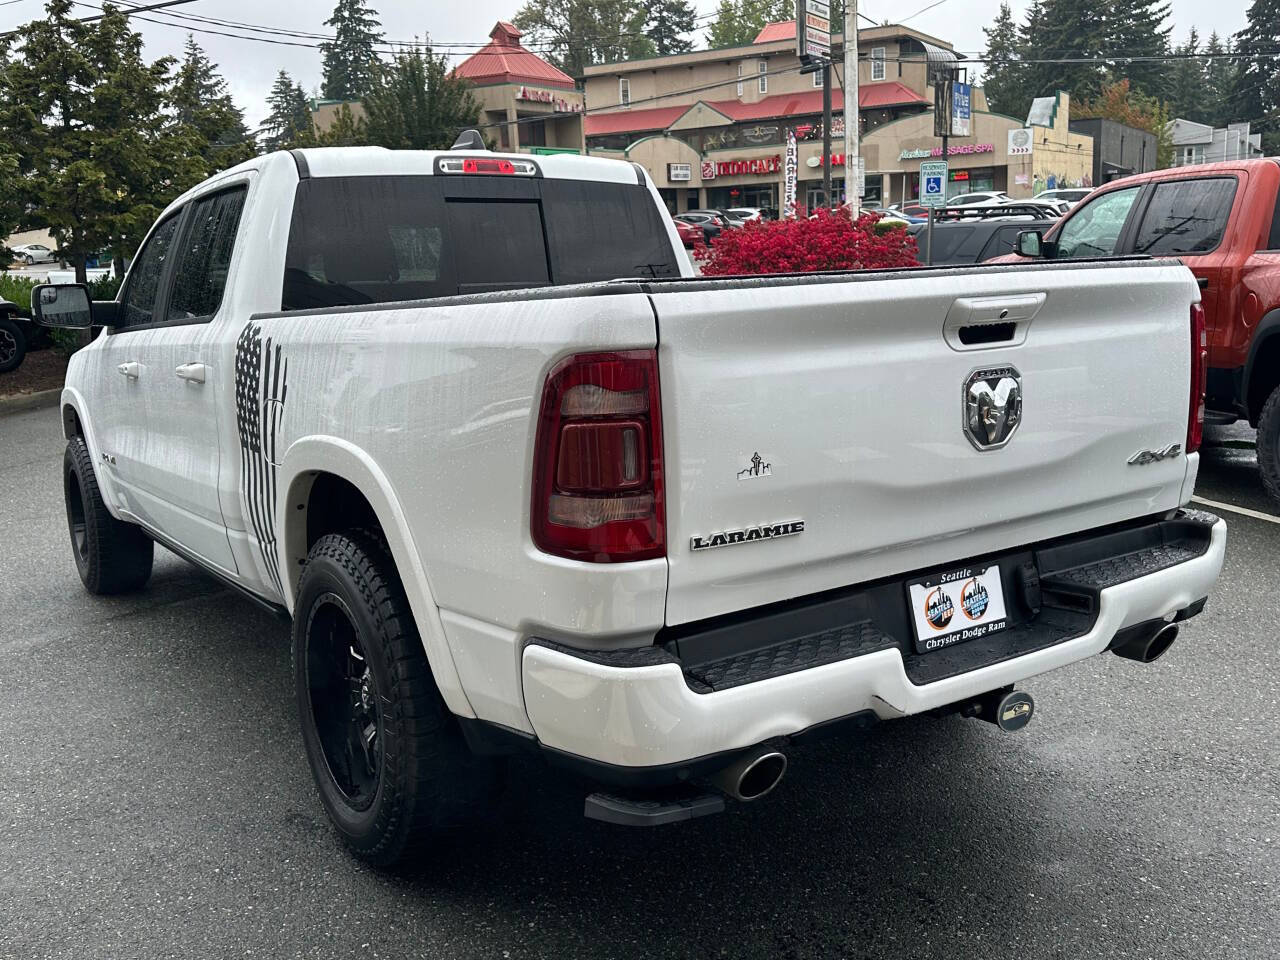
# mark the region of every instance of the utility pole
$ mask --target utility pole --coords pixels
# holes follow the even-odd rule
[[[858,180],[859,158],[859,101],[857,0],[845,0],[843,60],[844,58],[844,109],[846,198],[855,209],[860,207],[862,196],[856,196]]]
[[[826,205],[829,210],[834,209],[836,205],[832,193],[832,171],[831,136],[832,112],[832,64],[829,59],[822,67],[823,83],[823,186]]]

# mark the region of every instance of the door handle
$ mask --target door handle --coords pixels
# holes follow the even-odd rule
[[[206,381],[207,368],[205,364],[201,363],[186,363],[178,366],[175,371],[177,378],[194,383],[202,384]]]
[[[119,373],[127,378],[137,380],[140,375],[142,365],[136,361],[121,363],[117,368]]]
[[[1208,277],[1198,277],[1197,281],[1199,289],[1203,290],[1207,290],[1209,288],[1210,282]]]

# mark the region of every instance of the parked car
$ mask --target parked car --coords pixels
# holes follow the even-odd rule
[[[504,754],[533,754],[601,785],[585,798],[587,816],[637,826],[684,820],[766,795],[784,775],[795,740],[921,713],[957,712],[1013,731],[1031,719],[1032,698],[1013,684],[1109,650],[1146,663],[1160,656],[1204,605],[1223,563],[1225,524],[1187,504],[1198,465],[1203,370],[1193,358],[1204,320],[1190,273],[1172,261],[822,273],[796,277],[695,277],[652,181],[628,162],[598,158],[493,154],[474,148],[440,152],[308,148],[260,156],[186,192],[164,211],[139,250],[117,301],[90,304],[83,285],[40,285],[32,298],[42,323],[106,330],[71,358],[59,417],[67,442],[62,474],[73,563],[91,594],[120,593],[145,586],[158,542],[292,623],[293,677],[303,744],[322,804],[345,843],[375,865],[438,858],[441,830],[463,851],[459,825],[495,801]],[[872,415],[890,395],[893,422]],[[1110,722],[1082,711],[1076,724]]]
[[[764,219],[766,219],[762,208],[749,207],[747,208],[729,208],[725,212],[732,217],[743,223]]]
[[[679,218],[674,218],[673,223],[682,242],[685,247],[693,247],[705,242],[704,232],[702,226]]]
[[[701,227],[704,233],[704,241],[709,244],[726,228],[726,220],[720,216],[715,214],[695,211],[676,215],[673,219]]]
[[[935,265],[976,264],[1014,251],[1021,233],[1035,228],[1048,229],[1056,220],[1041,204],[1017,203],[999,207],[982,206],[950,208],[941,212],[935,221],[932,234],[932,253],[926,223],[913,224],[909,230],[916,238],[920,262]]]
[[[1280,217],[1276,201],[1280,195],[1280,160],[1258,159],[1167,169],[1116,180],[1098,188],[1028,249],[1055,260],[1136,255],[1179,258],[1198,279],[1207,316],[1208,383],[1206,400],[1211,421],[1225,424],[1244,418],[1257,429],[1257,456],[1263,484],[1271,497],[1280,503]],[[1001,260],[1014,263],[1020,259],[1016,254]]]
[[[29,265],[39,262],[50,262],[56,259],[56,252],[45,245],[37,243],[21,245],[11,248],[15,260]]]
[[[1059,188],[1057,189],[1041,191],[1032,199],[1041,200],[1063,201],[1068,204],[1068,210],[1080,202],[1092,192],[1092,188]]]
[[[1000,204],[1011,202],[1013,198],[1003,191],[979,191],[968,193],[960,194],[947,200],[947,206],[985,205]]]
[[[735,228],[743,226],[746,221],[728,211],[713,209],[690,210],[688,213],[709,216],[717,218],[723,228]]]
[[[9,372],[18,368],[22,363],[31,344],[42,332],[33,325],[18,305],[6,300],[0,300],[0,374]]]

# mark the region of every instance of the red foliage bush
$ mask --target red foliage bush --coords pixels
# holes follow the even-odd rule
[[[726,230],[716,238],[711,246],[695,249],[694,257],[701,262],[703,275],[728,275],[808,272],[918,266],[916,241],[902,225],[876,227],[879,217],[867,213],[854,222],[847,210],[830,211],[820,208],[813,219],[801,218],[790,220],[748,222],[743,228]]]

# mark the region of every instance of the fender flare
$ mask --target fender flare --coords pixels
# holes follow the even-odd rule
[[[1249,416],[1254,417],[1256,412],[1249,409],[1249,402],[1252,376],[1256,359],[1264,344],[1276,337],[1280,337],[1280,307],[1267,312],[1260,320],[1252,336],[1248,356],[1243,373],[1242,392],[1242,399]]]
[[[435,682],[452,714],[471,719],[476,716],[465,694],[448,644],[440,614],[421,556],[413,542],[403,510],[388,478],[367,452],[346,441],[332,437],[312,435],[299,438],[289,446],[280,464],[276,511],[279,522],[276,562],[282,574],[285,604],[293,615],[297,597],[296,560],[306,555],[306,514],[297,507],[304,503],[316,473],[330,473],[350,483],[365,497],[377,516],[403,584]]]

